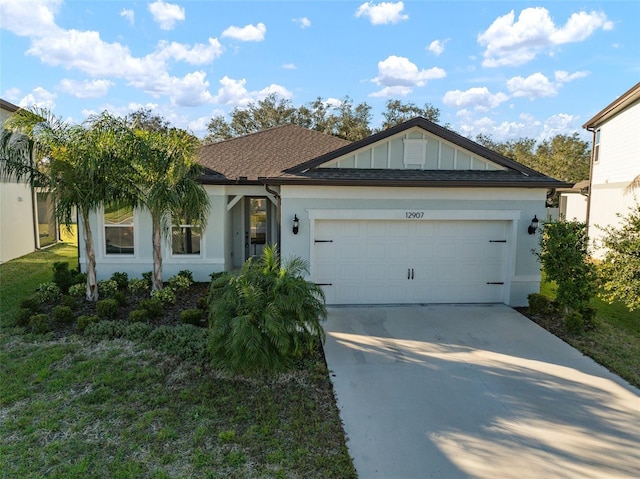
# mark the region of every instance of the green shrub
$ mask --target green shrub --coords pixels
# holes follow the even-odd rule
[[[38,310],[41,303],[39,296],[33,294],[25,298],[20,301],[20,307],[25,309],[29,309],[30,311],[35,312]]]
[[[529,310],[531,314],[545,316],[551,313],[552,309],[551,301],[545,296],[541,294],[537,293],[528,294],[528,298]]]
[[[75,298],[81,298],[85,297],[86,293],[86,284],[84,283],[80,283],[72,285],[69,289],[67,293],[71,296]]]
[[[150,289],[153,283],[152,284],[153,272],[151,271],[147,272],[141,274],[142,278],[147,284],[149,289]]]
[[[179,275],[177,275],[170,278],[167,283],[169,287],[175,292],[183,291],[189,288],[194,282],[187,277]]]
[[[127,289],[128,285],[128,274],[125,272],[116,272],[114,273],[113,273],[110,279],[113,281],[115,281],[120,291],[124,291]]]
[[[40,284],[37,289],[35,294],[39,301],[41,303],[58,301],[61,297],[62,293],[60,289],[55,282],[49,282]]]
[[[204,319],[204,315],[202,309],[188,309],[182,311],[180,316],[182,324],[202,325]]]
[[[569,333],[574,334],[581,334],[584,330],[584,323],[582,315],[577,311],[572,310],[565,316],[564,320],[564,324],[565,328]]]
[[[97,301],[96,306],[96,312],[99,318],[104,319],[115,319],[117,316],[119,308],[118,303],[115,299],[105,299]]]
[[[112,299],[115,299],[120,307],[123,307],[127,305],[127,298],[125,292],[118,290],[112,297]]]
[[[130,322],[144,322],[148,321],[149,317],[149,312],[145,309],[137,309],[130,312],[128,317]]]
[[[31,330],[35,333],[39,334],[43,334],[51,330],[49,322],[49,317],[45,314],[37,314],[31,316],[29,322],[29,326]]]
[[[77,330],[82,334],[90,324],[98,323],[99,319],[97,315],[82,315],[77,318],[76,325]]]
[[[575,221],[560,220],[544,222],[542,232],[540,236],[540,252],[534,252],[540,261],[548,280],[554,281],[557,285],[556,301],[564,307],[565,311],[572,310],[580,310],[588,306],[590,299],[594,296],[596,287],[595,266],[589,261],[588,242],[588,237],[586,233],[586,224]]]
[[[128,284],[128,288],[130,292],[137,295],[146,293],[150,290],[150,286],[145,279],[132,278]]]
[[[631,312],[640,308],[640,202],[636,202],[635,206],[629,209],[628,215],[617,214],[619,219],[618,225],[603,228],[604,232],[600,245],[605,248],[605,256],[599,268],[599,274],[602,280],[602,287],[599,293],[602,299],[610,303],[621,300]]]
[[[143,344],[151,334],[154,328],[150,325],[142,322],[133,322],[135,323],[128,324],[124,330],[123,337],[128,340]]]
[[[63,306],[67,306],[71,308],[71,309],[75,309],[77,305],[77,303],[76,298],[73,297],[69,295],[63,295],[61,299],[61,303]]]
[[[101,297],[106,298],[112,298],[118,291],[118,283],[113,280],[103,280],[98,282],[98,290]]]
[[[29,325],[30,318],[34,315],[34,310],[27,308],[20,308],[17,313],[15,319],[15,325],[21,327],[25,327]]]
[[[155,329],[150,333],[145,341],[150,347],[170,354],[185,360],[203,364],[208,362],[209,358],[207,350],[208,338],[208,329],[186,324],[177,326],[161,326]]]
[[[174,291],[170,288],[164,288],[161,290],[154,291],[151,293],[151,297],[160,301],[164,305],[175,304],[176,300],[176,296]]]
[[[209,295],[210,352],[214,363],[229,370],[246,373],[279,371],[289,367],[306,352],[310,351],[318,341],[324,340],[324,331],[320,323],[327,315],[323,293],[320,287],[304,279],[304,273],[308,271],[307,263],[299,258],[293,258],[282,264],[274,246],[266,246],[263,251],[263,255],[257,262],[247,261],[238,275],[227,274],[218,276],[211,283]]]
[[[590,307],[586,307],[580,310],[583,321],[584,329],[586,331],[592,331],[598,328],[598,322],[596,317],[597,311],[595,308]]]
[[[60,324],[69,324],[74,322],[75,316],[72,309],[68,306],[58,305],[53,308],[53,319],[55,323]]]
[[[191,271],[187,270],[182,270],[177,273],[177,276],[181,276],[187,278],[192,284],[194,281],[193,274]]]
[[[87,325],[86,329],[84,331],[84,335],[91,340],[95,341],[110,340],[121,338],[124,336],[126,329],[127,323],[120,321],[112,321],[108,320],[104,321],[93,322]]]
[[[67,294],[70,286],[76,283],[75,282],[77,272],[69,270],[69,264],[66,262],[55,262],[52,264],[53,274],[53,281],[60,289],[63,294]]]
[[[163,306],[159,299],[155,298],[146,298],[148,299],[141,300],[138,305],[138,309],[142,309],[147,311],[149,318],[155,318],[161,316],[164,310]]]

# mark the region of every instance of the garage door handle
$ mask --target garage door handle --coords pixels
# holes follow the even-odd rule
[[[408,280],[411,279],[410,270],[410,268],[408,268],[408,273],[407,278]]]
[[[504,282],[488,282],[485,284],[494,285],[504,285]]]
[[[314,243],[329,243],[333,242],[333,240],[314,240]]]
[[[414,278],[414,270],[415,269],[411,268],[411,280],[415,279]]]

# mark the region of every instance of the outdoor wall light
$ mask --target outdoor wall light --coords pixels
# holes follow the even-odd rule
[[[297,217],[297,215],[294,215],[293,224],[293,234],[296,235],[298,234],[299,230],[299,220]]]
[[[537,219],[537,215],[534,215],[534,217],[531,221],[530,225],[528,227],[528,233],[531,235],[535,234],[538,228],[539,224],[539,220]]]

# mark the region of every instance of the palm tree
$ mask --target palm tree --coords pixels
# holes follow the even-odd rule
[[[625,189],[625,193],[629,193],[632,192],[637,189],[640,190],[640,175],[637,175],[632,181]]]
[[[200,143],[197,138],[182,130],[165,128],[152,130],[137,128],[135,132],[137,143],[134,165],[139,193],[138,201],[148,209],[152,218],[153,269],[152,284],[152,292],[163,288],[162,269],[162,239],[169,237],[172,217],[175,221],[181,217],[189,217],[191,223],[205,227],[208,216],[210,203],[205,189],[197,180],[203,169],[195,160]]]
[[[86,257],[87,287],[86,294],[87,300],[96,301],[98,296],[94,242],[89,217],[104,201],[122,198],[132,202],[136,197],[132,182],[122,173],[128,171],[123,165],[126,160],[128,130],[124,122],[106,113],[89,118],[84,125],[72,125],[55,116],[47,109],[32,108],[19,110],[6,121],[0,148],[1,153],[0,176],[28,182],[32,187],[44,187],[51,192],[54,202],[54,213],[59,222],[68,226],[73,222],[72,211],[75,206],[81,219]]]

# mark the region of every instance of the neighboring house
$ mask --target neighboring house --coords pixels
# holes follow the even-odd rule
[[[278,243],[283,257],[294,255],[309,261],[311,280],[323,286],[328,304],[468,303],[506,303],[515,307],[527,304],[527,294],[539,291],[540,265],[531,251],[538,243],[538,235],[530,234],[532,219],[544,218],[547,189],[571,186],[543,175],[420,117],[353,143],[294,125],[282,126],[203,147],[199,160],[207,169],[202,179],[212,204],[207,231],[180,218],[164,251],[163,267],[166,278],[184,269],[191,270],[198,281],[207,281],[211,272],[238,270],[246,259],[260,254],[266,243]],[[99,279],[120,270],[135,276],[152,269],[151,219],[147,211],[110,208],[92,217]]]
[[[55,243],[58,238],[57,226],[53,216],[53,209],[48,194],[43,192],[35,192],[30,186],[23,182],[6,180],[0,182],[0,263],[5,262],[32,252],[36,249]],[[4,124],[5,120],[16,111],[19,107],[0,98],[0,124]]]
[[[559,203],[558,212],[559,216],[569,221],[576,220],[585,224],[587,214],[588,202],[589,180],[585,180],[575,184],[572,188],[560,188],[556,191],[559,193]]]
[[[603,235],[601,227],[619,225],[618,213],[625,215],[640,197],[640,190],[629,191],[627,187],[640,173],[640,82],[628,90],[582,126],[593,133],[593,140],[587,221],[595,257],[602,257],[604,252],[597,244]]]

